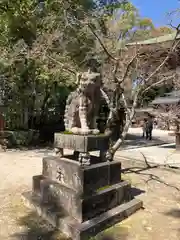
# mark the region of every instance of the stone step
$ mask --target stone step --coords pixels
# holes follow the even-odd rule
[[[42,203],[47,203],[57,207],[57,209],[62,209],[66,213],[70,215],[76,219],[80,222],[82,222],[98,215],[108,210],[132,199],[131,194],[130,188],[130,184],[126,181],[122,181],[121,183],[110,186],[103,190],[100,190],[96,193],[92,195],[88,196],[84,195],[80,195],[76,192],[71,189],[59,184],[49,180],[42,180],[40,184],[40,193]]]
[[[116,207],[90,220],[86,221],[82,223],[78,223],[75,219],[60,212],[57,212],[57,209],[50,207],[46,204],[42,204],[39,196],[35,195],[29,192],[23,194],[23,198],[24,202],[28,207],[32,207],[36,209],[37,213],[41,216],[56,228],[69,237],[74,240],[81,240],[88,239],[93,236],[109,227],[110,227],[128,217],[132,214],[138,210],[142,208],[142,201],[135,199]]]
[[[57,182],[74,190],[80,193],[88,194],[92,194],[94,192],[98,189],[106,186],[119,183],[121,180],[121,162],[105,162],[84,167],[81,166],[80,163],[66,158],[52,157],[44,157],[43,160],[43,176]]]
[[[45,180],[46,178],[42,175],[35,175],[37,176],[33,176],[32,181],[32,189],[33,193],[38,194],[36,195],[40,195],[40,189],[41,181]]]

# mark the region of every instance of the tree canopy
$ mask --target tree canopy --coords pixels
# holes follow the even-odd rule
[[[36,109],[41,112],[53,102],[59,103],[65,102],[66,97],[71,90],[75,87],[75,73],[83,69],[90,58],[95,57],[102,63],[102,71],[106,74],[105,70],[108,59],[98,41],[95,32],[99,36],[110,51],[115,56],[119,54],[120,46],[126,42],[141,38],[142,39],[146,38],[154,33],[163,34],[171,30],[164,27],[157,29],[154,26],[151,19],[141,18],[138,11],[134,5],[128,1],[108,0],[101,0],[97,1],[89,0],[3,0],[0,3],[0,49],[1,53],[0,66],[0,77],[2,80],[0,83],[4,102],[14,111],[21,111],[27,108],[31,116]],[[108,79],[108,73],[106,77]],[[56,100],[54,96],[57,96]]]

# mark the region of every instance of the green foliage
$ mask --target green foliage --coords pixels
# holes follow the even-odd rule
[[[41,10],[37,0],[19,0],[15,1],[5,0],[0,2],[0,48],[2,53],[2,57],[0,63],[0,75],[4,80],[1,86],[5,92],[4,101],[12,111],[19,112],[26,108],[31,112],[35,110],[45,111],[50,106],[59,104],[64,105],[65,101],[70,89],[74,89],[75,77],[73,74],[63,70],[62,66],[67,65],[66,68],[77,69],[77,65],[85,58],[86,54],[93,45],[93,39],[87,36],[87,31],[79,27],[79,23],[73,22],[74,14],[80,20],[84,18],[84,11],[90,10],[93,6],[92,1],[70,1],[70,6],[61,1],[46,1]]]
[[[0,27],[2,32],[4,37],[7,36],[7,43],[9,44],[13,44],[20,39],[23,38],[26,43],[30,45],[32,43],[36,36],[36,15],[34,14],[36,7],[37,3],[38,2],[34,0],[30,1],[31,0],[24,1],[16,0],[18,1],[12,0],[3,0],[5,1],[1,1],[0,5],[1,23]]]

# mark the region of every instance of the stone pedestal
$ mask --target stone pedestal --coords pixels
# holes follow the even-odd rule
[[[34,206],[38,213],[47,220],[55,227],[74,240],[82,240],[87,239],[110,226],[120,221],[142,207],[142,202],[131,197],[131,187],[129,183],[121,180],[121,162],[104,162],[99,156],[99,163],[93,164],[89,166],[84,166],[73,156],[65,156],[63,157],[49,157],[43,158],[43,170],[41,175],[33,177],[33,187],[32,191],[23,194],[23,198],[28,205]],[[96,138],[96,141],[92,141],[85,137],[83,141],[81,137],[77,143],[72,137],[63,137],[66,143],[57,143],[63,148],[67,148],[67,144],[74,147],[74,151],[83,152],[89,151],[95,148],[106,149],[103,145],[104,138]]]
[[[103,134],[99,135],[77,135],[71,134],[55,133],[54,142],[54,147],[60,151],[61,152],[61,156],[63,156],[63,149],[67,149],[75,151],[74,152],[74,160],[80,161],[82,164],[84,163],[88,165],[99,162],[105,161],[105,155],[109,147],[109,137]],[[90,156],[89,153],[91,151],[99,151],[100,153],[98,158],[93,157],[95,156]],[[84,162],[83,161],[84,158]]]

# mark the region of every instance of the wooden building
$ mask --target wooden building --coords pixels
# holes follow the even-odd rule
[[[173,91],[171,92],[164,95],[166,96],[155,98],[151,103],[151,105],[156,112],[157,110],[157,117],[161,123],[166,122],[167,128],[169,131],[171,128],[177,131],[179,131],[180,115],[180,91]]]
[[[171,53],[167,61],[163,66],[160,71],[156,73],[156,75],[152,78],[151,78],[150,82],[156,81],[156,77],[157,79],[160,75],[167,76],[171,76],[180,67],[180,45],[179,38],[180,40],[180,35],[176,36],[176,33],[171,33],[173,34],[168,34],[164,36],[161,36],[156,38],[152,38],[147,40],[129,43],[126,46],[129,52],[129,55],[132,56],[135,49],[139,52],[139,65],[138,69],[142,76],[145,75],[146,77],[150,75],[163,61],[168,56],[169,52],[172,47],[172,43],[177,44],[176,50]]]

